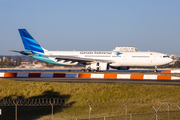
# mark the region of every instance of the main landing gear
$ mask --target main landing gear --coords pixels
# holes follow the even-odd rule
[[[91,72],[91,69],[82,69],[81,72]]]

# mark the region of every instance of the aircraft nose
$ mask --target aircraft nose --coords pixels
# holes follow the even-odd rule
[[[169,58],[169,62],[175,61],[171,58]]]

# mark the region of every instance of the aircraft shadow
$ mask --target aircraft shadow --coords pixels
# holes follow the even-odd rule
[[[41,94],[43,95],[34,96],[29,98],[25,98],[22,96],[18,96],[18,98],[16,99],[12,99],[12,96],[8,96],[1,99],[0,103],[0,107],[1,111],[0,120],[14,120],[16,115],[16,110],[15,104],[19,104],[17,106],[17,119],[20,120],[34,120],[46,115],[51,115],[52,113],[52,108],[51,103],[53,103],[53,114],[60,112],[64,109],[65,109],[72,106],[75,102],[76,101],[69,102],[67,103],[70,97],[70,95],[61,95],[57,92],[52,91],[54,90],[48,90],[50,91],[45,91]],[[6,100],[7,105],[3,105],[2,100]],[[8,102],[10,103],[12,104],[8,104]]]

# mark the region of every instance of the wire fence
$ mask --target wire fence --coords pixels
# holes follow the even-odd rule
[[[106,117],[106,116],[98,118],[90,118],[90,120],[151,120],[151,119],[154,115],[154,113],[147,113],[145,114],[131,114],[127,116],[120,116]],[[169,115],[169,119],[168,118],[168,112],[166,111],[164,112],[159,112],[158,115],[157,119],[160,120],[176,120],[180,120],[180,111],[176,112],[178,111],[170,111]],[[77,120],[89,120],[89,118],[85,119],[74,119]],[[156,117],[154,117],[153,120],[156,120]]]
[[[47,106],[53,104],[55,106],[65,106],[69,105],[68,103],[75,101],[77,106],[82,106],[90,104],[87,102],[91,102],[94,105],[111,104],[121,104],[125,105],[146,104],[152,104],[158,106],[165,106],[169,105],[171,108],[174,107],[180,106],[180,101],[171,102],[167,102],[169,101],[165,99],[164,100],[160,99],[155,99],[137,98],[128,98],[130,99],[124,98],[101,98],[83,99],[71,99],[53,98],[26,98],[28,99],[22,98],[12,99],[6,98],[8,99],[4,98],[6,99],[0,99],[0,106],[13,106],[17,104],[19,105],[17,106]],[[162,107],[161,109],[163,109]]]
[[[64,103],[67,103],[68,100],[64,99],[56,98],[32,98],[30,99],[1,99],[0,102],[0,106],[12,106],[16,105],[21,106],[51,106],[49,105],[58,106],[64,106],[69,105]]]
[[[60,113],[65,109],[72,107],[73,115],[70,115],[75,117],[68,118],[70,119],[81,120],[90,120],[88,119],[95,120],[138,120],[156,120],[154,119],[163,120],[179,120],[180,118],[180,101],[178,101],[170,102],[166,100],[156,99],[151,99],[141,98],[137,99],[133,98],[126,99],[122,98],[104,98],[82,99],[72,99],[50,98],[37,98],[23,99],[20,98],[16,99],[0,99],[0,120],[15,120],[22,120],[26,119],[27,120],[38,119],[43,116],[50,116],[46,119],[53,120],[57,120],[61,118],[55,113]],[[81,114],[79,115],[76,116],[76,114]]]

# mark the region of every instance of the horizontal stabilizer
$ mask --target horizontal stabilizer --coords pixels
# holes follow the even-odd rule
[[[21,53],[21,51],[11,50],[8,51],[14,52]]]
[[[25,55],[33,56],[33,53],[29,51],[18,51],[14,50],[10,50],[8,51],[15,52]]]

